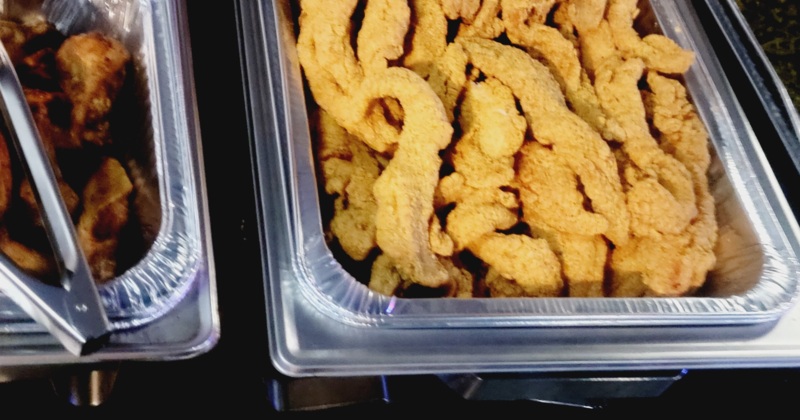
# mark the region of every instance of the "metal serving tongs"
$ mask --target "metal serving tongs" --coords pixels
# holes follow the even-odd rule
[[[78,244],[74,226],[62,198],[51,166],[29,108],[12,62],[4,46],[0,41],[0,107],[11,137],[23,166],[28,174],[55,257],[61,287],[46,284],[24,273],[5,256],[0,253],[0,289],[63,344],[67,350],[76,355],[84,355],[96,350],[106,343],[110,334],[110,326],[85,256]]]

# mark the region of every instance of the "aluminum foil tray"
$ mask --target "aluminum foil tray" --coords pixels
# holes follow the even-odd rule
[[[273,364],[288,375],[435,372],[491,370],[640,368],[706,364],[715,357],[728,362],[735,359],[725,351],[751,351],[754,358],[761,357],[764,343],[757,340],[775,331],[782,346],[788,342],[786,323],[797,323],[794,303],[798,296],[798,227],[756,138],[739,105],[691,1],[640,2],[661,32],[697,54],[696,62],[685,76],[685,83],[712,139],[712,161],[709,177],[724,247],[719,247],[717,265],[698,295],[674,298],[546,298],[408,299],[375,294],[344,270],[325,242],[302,77],[297,59],[291,9],[285,2],[264,0],[255,4],[239,2],[240,37],[245,57],[245,89],[251,109],[251,132],[256,170],[256,188],[261,197],[263,255]],[[745,344],[733,350],[730,340]],[[781,319],[791,309],[791,320]]]
[[[141,242],[141,256],[129,269],[100,287],[101,299],[115,331],[140,326],[154,320],[171,309],[200,281],[207,281],[210,253],[203,220],[205,200],[198,158],[199,141],[189,119],[195,103],[187,100],[185,89],[187,73],[181,60],[186,40],[185,28],[178,27],[175,2],[166,1],[104,0],[60,1],[56,0],[0,0],[0,17],[21,20],[44,18],[66,35],[90,31],[99,31],[119,39],[131,53],[133,65],[129,72],[130,94],[117,102],[126,100],[124,118],[115,118],[115,144],[121,145],[121,160],[134,185],[130,218],[140,227],[129,239]],[[43,330],[6,296],[0,294],[0,327],[5,333],[36,332]]]

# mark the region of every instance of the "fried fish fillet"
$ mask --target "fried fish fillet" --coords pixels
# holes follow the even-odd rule
[[[606,121],[590,79],[582,67],[577,47],[556,28],[545,25],[542,13],[545,17],[555,2],[535,2],[515,0],[503,0],[503,19],[508,37],[511,42],[524,48],[536,58],[540,58],[546,63],[560,85],[572,109],[594,129],[602,133]]]
[[[604,235],[616,244],[625,244],[629,235],[629,217],[615,159],[607,143],[585,121],[569,110],[557,83],[545,66],[532,58],[524,51],[492,41],[480,39],[460,39],[462,44],[469,55],[471,63],[487,75],[496,78],[511,88],[518,99],[535,138],[541,143],[552,147],[553,151],[565,160],[580,179],[594,212],[606,218],[609,226]]]
[[[517,221],[516,209],[518,205],[513,193],[503,191],[501,187],[510,186],[514,177],[514,156],[524,140],[526,125],[524,118],[518,113],[511,90],[495,79],[490,78],[483,82],[469,84],[462,106],[461,126],[465,133],[455,146],[451,158],[455,172],[440,181],[440,194],[447,203],[455,203],[455,207],[449,214],[447,220],[447,231],[453,239],[457,251],[467,248],[482,236],[499,230],[510,229]]]
[[[392,142],[398,145],[393,157],[374,184],[373,191],[377,204],[375,224],[377,243],[396,265],[401,276],[414,282],[431,287],[439,287],[451,281],[448,274],[431,250],[429,238],[430,224],[433,219],[433,199],[441,163],[439,152],[450,143],[453,131],[441,102],[427,83],[419,75],[407,69],[394,67],[366,78],[355,97],[350,118],[361,119],[368,113],[375,98],[391,97],[396,99],[404,109],[405,117],[402,130]]]
[[[465,19],[459,27],[457,37],[479,37],[488,39],[492,39],[496,38],[503,33],[504,27],[502,20],[499,16],[501,9],[500,0],[483,0],[473,19]]]
[[[563,160],[552,151],[535,142],[530,142],[522,149],[517,178],[524,221],[528,224],[533,234],[546,240],[559,259],[563,276],[567,283],[569,296],[603,296],[604,270],[608,252],[608,247],[601,234],[606,231],[608,224],[604,218],[583,208],[584,196],[580,193],[578,180],[575,174]]]
[[[636,31],[633,26],[634,21],[639,12],[637,5],[638,0],[609,0],[608,10],[606,15],[615,44],[626,58],[638,58],[643,60],[648,68],[662,73],[681,74],[688,70],[694,60],[694,53],[683,49],[672,40],[662,35],[656,34],[651,34],[642,38]]]
[[[484,255],[485,261],[489,266],[485,281],[493,297],[518,297],[522,296],[535,297],[558,296],[562,293],[564,284],[561,275],[560,263],[546,241],[542,239],[535,239],[525,235],[490,234],[482,238],[476,246],[477,251]]]
[[[404,54],[404,40],[409,28],[411,10],[406,0],[386,0],[382,1],[367,1],[363,20],[357,36],[358,53],[358,59],[366,75],[387,68],[389,61],[399,59]]]
[[[350,42],[353,30],[352,17],[358,2],[349,0],[338,2],[328,2],[317,0],[301,0],[300,31],[297,44],[298,56],[310,89],[315,100],[320,107],[333,116],[337,123],[378,152],[386,152],[392,149],[398,136],[398,128],[387,122],[383,107],[377,99],[371,102],[369,112],[358,118],[352,118],[351,109],[357,105],[352,103],[354,96],[364,81],[364,69],[358,60]],[[371,54],[365,53],[371,61],[367,65],[373,74],[380,71],[396,50],[392,48],[394,36],[380,37],[383,42],[381,48],[376,48]],[[402,114],[399,110],[395,110],[394,115]]]
[[[597,71],[595,85],[602,107],[609,119],[609,130],[614,133],[613,138],[621,143],[627,159],[625,163],[625,180],[629,186],[627,192],[628,207],[631,217],[631,233],[638,236],[654,236],[665,233],[677,234],[684,230],[697,213],[695,194],[690,173],[682,163],[662,150],[651,134],[638,85],[644,70],[644,63],[636,58],[623,61],[609,60]]]
[[[709,165],[708,136],[703,125],[686,96],[685,89],[676,81],[651,72],[647,79],[651,92],[648,96],[648,110],[660,135],[662,147],[671,151],[690,170],[697,202],[698,214],[681,234],[636,238],[627,245],[616,250],[612,256],[612,294],[616,296],[638,296],[642,295],[673,296],[685,295],[700,287],[705,281],[708,271],[712,269],[716,261],[714,249],[718,234],[714,199],[710,192],[706,173]]]
[[[404,65],[426,79],[430,76],[435,62],[443,55],[447,47],[447,19],[440,0],[411,0],[414,29],[410,47],[404,58]]]
[[[553,16],[553,20],[564,37],[572,42],[577,48],[580,44],[578,38],[581,33],[585,33],[595,27],[604,19],[608,0],[561,0]]]
[[[436,60],[429,76],[428,82],[442,102],[446,112],[449,121],[453,121],[458,100],[462,93],[467,83],[467,77],[468,57],[466,53],[460,45],[456,43],[450,43],[447,47],[443,56]]]
[[[377,206],[372,190],[375,181],[380,173],[380,165],[367,146],[340,127],[328,113],[320,111],[318,124],[319,154],[326,193],[336,196],[334,203],[334,215],[330,222],[331,233],[336,237],[344,252],[357,261],[364,260],[376,245],[375,234],[375,217]]]

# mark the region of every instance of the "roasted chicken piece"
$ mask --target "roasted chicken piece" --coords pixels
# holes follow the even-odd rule
[[[66,100],[62,94],[31,89],[25,89],[26,99],[30,107],[45,150],[49,159],[64,202],[69,213],[73,215],[79,204],[79,197],[71,187],[64,180],[56,158],[56,145],[60,146],[70,138],[66,129],[54,122],[50,112],[54,106],[60,106],[57,102]],[[42,222],[33,190],[29,180],[25,178],[20,185],[19,193],[35,225],[41,226]]]
[[[114,277],[116,269],[116,259],[115,255],[119,241],[119,232],[127,224],[129,216],[129,197],[133,190],[133,186],[125,170],[117,160],[112,158],[106,158],[101,164],[98,170],[89,180],[83,192],[83,212],[80,217],[77,227],[78,240],[92,270],[95,281],[104,282]]]
[[[102,146],[110,143],[109,115],[113,104],[124,82],[128,64],[131,58],[126,48],[119,41],[98,33],[94,32],[70,37],[61,45],[56,54],[56,64],[60,75],[61,87],[73,104],[71,133],[73,141],[89,143]]]

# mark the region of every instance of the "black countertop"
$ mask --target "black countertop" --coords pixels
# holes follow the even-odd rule
[[[428,413],[430,404],[452,416],[494,416],[515,413],[521,410],[531,414],[570,414],[579,409],[527,401],[513,402],[465,402],[447,389],[433,377],[396,378],[402,394],[411,397],[388,404],[380,402],[307,413],[278,413],[270,402],[270,380],[281,377],[273,369],[268,357],[265,312],[247,131],[233,2],[188,2],[188,4],[199,112],[204,151],[222,326],[222,334],[218,345],[207,354],[187,361],[121,364],[114,391],[103,405],[93,408],[76,408],[54,392],[49,379],[36,379],[0,384],[0,404],[8,413],[20,408],[31,414],[40,413],[63,415],[103,416],[123,414],[156,415],[166,410],[190,417],[221,408],[238,415],[254,413],[286,416],[350,414],[380,415],[389,413],[407,415]],[[745,407],[792,407],[800,384],[800,369],[735,369],[690,371],[658,398],[613,400],[605,402],[603,413],[652,413],[665,410],[682,411],[697,404],[721,410]],[[798,103],[797,1],[787,0],[740,0],[740,4],[760,41]]]
[[[798,74],[800,62],[800,3],[795,0],[737,0],[739,6],[766,54],[788,90],[796,107],[800,108],[800,78]]]

